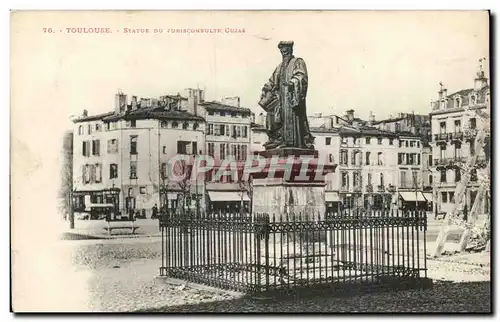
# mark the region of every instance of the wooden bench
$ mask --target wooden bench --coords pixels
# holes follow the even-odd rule
[[[107,224],[107,227],[104,227],[104,230],[107,230],[109,235],[111,235],[111,231],[114,229],[130,229],[132,230],[132,234],[135,234],[135,230],[136,230],[141,227],[135,225],[135,220],[106,220]]]

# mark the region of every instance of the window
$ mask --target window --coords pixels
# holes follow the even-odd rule
[[[95,177],[95,181],[96,183],[100,183],[102,180],[102,168],[101,164],[96,164],[95,167],[96,176]]]
[[[208,115],[213,116],[214,115],[214,111],[208,111]]]
[[[172,128],[177,129],[178,127],[178,123],[175,121],[173,121],[172,124]]]
[[[404,188],[407,186],[407,172],[405,171],[401,171],[400,174],[400,186]]]
[[[109,131],[110,129],[110,123],[108,122],[104,124],[105,131]]]
[[[389,145],[393,145],[394,141],[393,137],[392,139],[391,137],[389,140]]]
[[[370,144],[371,138],[367,137],[365,140],[366,145],[367,144]]]
[[[91,183],[95,182],[96,178],[95,165],[88,165],[90,172],[90,181]]]
[[[226,124],[225,129],[226,136],[230,137],[231,135],[230,131],[230,127],[231,126],[227,125]]]
[[[340,163],[343,165],[347,165],[348,163],[348,154],[347,150],[341,150],[340,153]]]
[[[208,124],[208,133],[209,135],[213,135],[214,131],[213,128],[213,124]]]
[[[220,126],[220,130],[219,131],[220,135],[225,135],[225,125],[218,125]]]
[[[160,127],[163,128],[167,128],[168,127],[168,123],[166,121],[162,121],[160,124]]]
[[[459,169],[455,169],[455,182],[459,182],[461,179],[461,170]]]
[[[224,160],[226,157],[226,146],[223,142],[222,144],[221,142],[220,147],[219,155],[221,160]]]
[[[380,146],[382,143],[382,138],[380,137],[378,139],[377,137],[377,142]]]
[[[360,183],[360,173],[356,172],[355,172],[353,174],[353,186],[355,187],[359,187]]]
[[[407,139],[405,142],[405,147],[409,147],[409,142]]]
[[[441,202],[446,203],[448,202],[447,197],[448,197],[448,193],[446,192],[441,192],[441,200],[442,198]]]
[[[213,143],[208,143],[208,155],[213,158],[214,158],[215,154],[215,144]]]
[[[403,158],[404,154],[402,153],[398,153],[398,165],[404,164],[403,163]]]
[[[474,141],[470,141],[469,144],[469,152],[471,156],[475,154],[475,143]]]
[[[237,149],[235,144],[233,144],[232,147],[232,156],[235,158],[237,154]]]
[[[239,126],[236,127],[237,133],[237,137],[241,137],[241,127]]]
[[[342,187],[346,188],[349,187],[349,177],[347,172],[342,172],[341,176],[342,180]]]
[[[88,134],[91,134],[92,132],[92,124],[88,124]]]
[[[241,147],[238,143],[237,148],[237,153],[236,151],[237,159],[237,160],[241,160],[242,159],[241,156]]]
[[[118,153],[118,140],[116,139],[110,139],[109,141],[108,139],[107,149],[107,153],[110,154],[114,154]]]
[[[440,134],[445,134],[446,132],[446,122],[440,122]]]
[[[332,163],[334,162],[334,159],[333,154],[329,154],[329,162]]]
[[[404,143],[404,140],[399,140],[399,147],[402,147]]]
[[[331,145],[331,137],[326,137],[325,140],[325,145]]]
[[[231,112],[231,117],[236,117],[237,115],[237,113],[235,112]]]
[[[130,179],[137,179],[137,161],[131,161],[130,164]]]
[[[440,181],[441,183],[445,183],[447,182],[446,175],[446,171],[445,169],[441,169],[440,172]]]
[[[242,129],[243,132],[242,135],[243,138],[247,138],[248,136],[248,130],[247,126],[243,126]]]
[[[460,133],[461,131],[461,121],[459,120],[455,120],[454,123],[455,129],[455,133]]]
[[[433,178],[432,174],[430,175],[429,176],[429,183],[432,187],[433,183]]]
[[[140,194],[146,194],[146,187],[145,186],[141,186],[139,189]]]
[[[428,165],[431,166],[433,165],[433,162],[432,155],[429,155],[428,158]]]
[[[90,174],[89,170],[88,165],[83,165],[82,168],[82,180],[84,184],[86,184],[90,182]]]
[[[130,136],[130,154],[134,155],[137,154],[137,143],[138,137],[136,136]]]
[[[460,159],[461,157],[461,145],[458,141],[455,145],[454,151],[454,155],[455,159]]]
[[[471,95],[470,98],[471,104],[469,105],[476,105],[477,101],[477,96],[475,95]]]
[[[455,202],[454,193],[455,192],[449,192],[449,201],[450,203],[454,203]]]
[[[117,122],[115,121],[116,122],[111,122],[111,129],[114,130],[117,128]]]
[[[84,156],[88,156],[86,157],[90,156],[90,142],[88,141],[83,141],[82,144],[82,155]]]
[[[383,188],[384,184],[384,174],[382,173],[380,173],[380,186],[382,186]]]
[[[163,145],[165,146],[162,146],[162,152],[163,154],[167,154],[167,146]]]
[[[353,137],[353,145],[356,145],[357,143],[357,138],[355,137]]]
[[[421,165],[421,155],[419,154],[417,154],[417,165]]]
[[[136,126],[136,120],[129,120],[128,122],[127,120],[126,126],[130,128],[135,128]]]
[[[377,163],[378,165],[382,165],[384,164],[384,160],[382,159],[384,159],[383,154],[382,152],[378,152],[377,159]]]
[[[470,129],[476,129],[476,118],[473,118],[469,119],[469,125]]]
[[[368,173],[367,181],[368,185],[372,185],[372,180],[373,182],[372,177],[372,173]]]
[[[214,128],[214,135],[219,136],[220,134],[220,126],[216,125]]]
[[[99,156],[100,154],[100,141],[98,140],[92,140],[92,155]]]
[[[167,163],[162,163],[161,166],[161,177],[162,179],[166,179],[167,177]]]
[[[366,165],[370,165],[371,163],[371,152],[366,152],[366,159],[365,161]]]
[[[193,130],[197,130],[199,128],[199,124],[198,123],[194,123],[193,126]]]
[[[78,133],[79,135],[83,135],[83,131],[84,133],[83,128],[83,127],[81,124],[78,128]]]
[[[415,145],[415,141],[410,141],[410,147],[414,147]]]
[[[188,122],[184,122],[182,125],[182,129],[186,130],[187,129],[189,128],[189,123]]]
[[[227,114],[223,111],[220,111],[219,115],[223,117]]]
[[[191,142],[187,141],[178,141],[177,144],[177,154],[191,154],[189,150],[189,147]]]
[[[116,164],[110,164],[110,169],[109,171],[110,175],[110,179],[118,178],[118,165]]]
[[[246,145],[242,145],[242,158],[243,160],[247,160],[247,156],[248,150],[247,152],[247,147]]]
[[[440,149],[440,159],[443,160],[446,158],[446,146],[444,146],[442,145]]]

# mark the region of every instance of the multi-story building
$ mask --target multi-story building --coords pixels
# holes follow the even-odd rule
[[[432,169],[434,176],[433,180],[434,208],[435,213],[445,213],[452,210],[455,203],[455,189],[461,180],[464,170],[464,166],[471,155],[478,154],[478,163],[473,171],[469,184],[467,185],[466,200],[467,209],[472,208],[479,186],[477,174],[478,169],[486,165],[487,156],[484,151],[489,152],[489,147],[483,150],[475,151],[474,143],[477,130],[480,126],[490,126],[482,123],[486,121],[476,115],[475,110],[486,110],[490,104],[490,87],[481,66],[474,81],[474,87],[461,90],[451,94],[447,94],[447,90],[442,84],[437,100],[431,103],[431,113],[433,162]],[[485,197],[483,206],[484,212],[490,207]]]
[[[429,115],[419,115],[412,113],[398,113],[397,117],[392,117],[392,114],[388,119],[380,120],[375,120],[375,116],[371,113],[369,121],[370,125],[381,130],[393,132],[411,133],[412,134],[420,137],[422,140],[427,142],[430,141],[431,132],[430,117]]]
[[[222,102],[204,102],[198,105],[203,111],[206,121],[206,132],[205,141],[207,154],[215,159],[216,165],[220,165],[224,160],[232,159],[242,162],[246,160],[251,150],[251,127],[253,114],[250,109],[241,107],[239,97],[227,97],[222,99]],[[209,208],[216,211],[234,211],[238,209],[242,206],[249,209],[249,205],[250,199],[245,185],[234,181],[235,178],[224,177],[222,182],[213,182],[215,178],[208,176],[206,188],[209,198]]]
[[[152,99],[142,99],[138,101],[133,95],[129,103],[126,95],[118,93],[115,100],[115,110],[108,113],[90,116],[85,110],[82,116],[74,119],[73,187],[74,205],[75,210],[88,210],[92,205],[106,203],[115,205],[115,211],[125,214],[135,211],[149,210],[156,204],[171,208],[176,206],[180,194],[188,206],[193,206],[193,200],[203,200],[203,186],[197,187],[187,186],[187,180],[183,182],[172,182],[168,174],[169,161],[177,154],[191,155],[203,152],[205,121],[203,117],[194,113],[193,97],[185,98],[179,95],[175,98],[165,96],[162,100]],[[191,197],[195,191],[199,194]]]

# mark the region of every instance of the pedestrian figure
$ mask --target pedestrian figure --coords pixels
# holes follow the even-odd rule
[[[156,219],[158,216],[158,211],[157,204],[153,204],[155,205],[152,208],[152,214],[151,218],[154,219]]]

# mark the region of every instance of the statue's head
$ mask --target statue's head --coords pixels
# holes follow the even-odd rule
[[[288,56],[292,55],[293,51],[293,47],[294,43],[293,41],[280,41],[279,45],[278,43],[278,48],[279,48],[282,55],[283,56]]]

